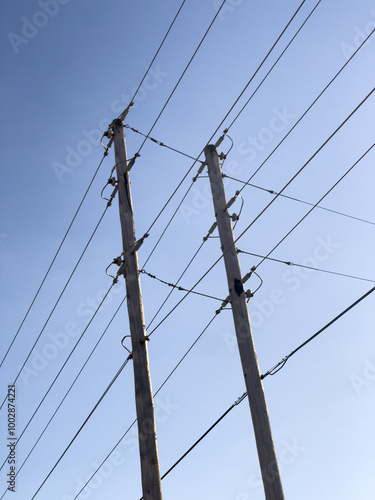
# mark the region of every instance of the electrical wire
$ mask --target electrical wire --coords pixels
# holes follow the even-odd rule
[[[195,160],[193,161],[203,163],[199,159],[192,156],[177,149],[167,145],[166,144],[147,135],[130,126],[125,124],[124,127],[142,136],[160,146],[170,150],[190,159]]]
[[[237,399],[222,415],[213,423],[189,449],[175,462],[173,466],[172,466],[161,476],[161,480],[163,480],[182,460],[202,441],[221,421],[230,413],[232,409],[239,405],[247,396],[247,391],[242,396]],[[142,496],[140,500],[143,500],[143,496]]]
[[[108,154],[108,148],[112,145],[112,141],[110,141],[96,170],[85,192],[73,217],[53,258],[46,272],[38,289],[33,298],[31,303],[18,328],[0,364],[0,369],[3,364],[19,333],[35,302],[57,257],[66,239],[77,216],[85,200],[88,193],[99,170],[105,158]]]
[[[272,249],[261,261],[256,268],[263,263],[265,259],[269,257],[269,256],[299,225],[316,207],[320,203],[348,174],[371,150],[375,145],[375,143],[373,143],[350,168],[346,171],[334,185],[326,192],[308,212],[302,217],[284,237],[275,245]]]
[[[359,47],[355,51],[351,56],[334,76],[319,94],[301,116],[286,134],[265,159],[250,177],[247,181],[248,184],[260,170],[276,151],[280,146],[298,125],[303,119],[320,98],[347,66],[352,59],[353,59],[363,46],[373,34],[375,30],[374,28]],[[244,186],[240,190],[241,193],[245,186]]]
[[[302,7],[305,2],[305,0],[301,2],[301,3],[276,40],[251,77],[237,98],[224,117],[208,142],[210,142],[212,139],[222,126],[239,101],[262,67],[290,25]],[[297,35],[311,15],[319,4],[321,0],[320,0],[309,15],[297,32],[295,36]],[[257,89],[261,86],[266,78],[265,77]],[[253,96],[252,95],[244,107],[248,104]],[[281,57],[281,55],[275,64],[271,69],[275,66]],[[285,51],[289,46],[291,42],[289,44],[282,54],[283,55]],[[226,131],[230,128],[224,130],[224,136]],[[267,77],[271,71],[265,76]],[[295,37],[291,40],[293,41]],[[234,123],[233,121],[231,125]]]
[[[295,263],[290,261],[286,261],[270,257],[266,257],[258,254],[237,249],[237,252],[252,256],[262,258],[264,262],[264,260],[269,260],[287,265],[288,266],[298,267],[315,271],[348,278],[364,281],[368,282],[375,283],[375,280],[365,278],[347,274],[323,269],[301,264]]]
[[[130,355],[124,362],[118,371],[97,402],[87,417],[74,436],[57,461],[41,484],[38,489],[32,497],[31,500],[35,499],[36,495],[37,495],[53,472],[73,443],[79,434],[93,414],[108,392],[116,380],[131,358]]]
[[[65,361],[51,384],[40,402],[26,425],[16,441],[16,445],[18,446],[19,442],[32,421],[41,406],[54,385],[56,381],[65,367],[75,350],[79,344],[88,328],[92,322],[103,303],[106,299],[111,290],[115,283],[112,283],[110,287],[104,296],[93,315],[78,339],[72,350]],[[9,456],[7,456],[0,469],[1,470],[4,466]]]
[[[66,399],[68,395],[90,359],[100,342],[104,336],[115,317],[118,312],[127,298],[125,296],[118,307],[104,331],[91,351],[88,357],[73,381],[53,414],[45,426],[42,432],[40,433],[38,438],[22,463],[17,469],[15,476],[16,478],[27,461],[47,429],[58,411]],[[0,498],[0,500],[3,498],[7,490],[3,494]],[[94,315],[98,312],[99,308],[98,307]],[[86,331],[89,325],[88,324],[85,331]]]
[[[149,65],[145,73],[132,98],[131,97],[131,101],[128,106],[123,113],[120,114],[118,118],[121,118],[124,114],[129,108],[131,106],[134,104],[134,100],[140,89],[152,66],[155,61],[171,30],[181,11],[186,1],[187,0],[183,0],[176,14],[165,35]]]
[[[326,211],[348,218],[372,225],[375,225],[375,222],[371,221],[361,218],[357,217],[338,211],[325,207],[318,205],[314,208],[317,208]],[[269,189],[247,182],[241,180],[237,178],[230,176],[226,174],[223,174],[223,178],[227,178],[243,184],[257,189],[268,193],[274,195],[278,194],[278,192],[273,190]],[[314,204],[294,197],[283,194],[280,194],[281,197],[287,199],[311,206],[315,206]]]
[[[321,2],[323,0],[319,0],[309,14],[295,34],[280,55],[262,80],[258,86],[251,95],[235,117],[226,129],[229,131],[230,129],[237,120],[252,99],[260,87],[268,76],[272,71],[286,51],[292,43],[310,18]]]
[[[57,306],[61,299],[73,276],[85,253],[94,236],[110,205],[109,202],[105,209],[89,239],[76,264],[61,292],[50,313],[35,341],[29,352],[16,377],[14,380],[13,385],[15,384],[32,353],[37,343],[45,329]],[[0,409],[2,408],[7,398],[7,395],[1,404]]]
[[[182,287],[172,283],[170,283],[157,277],[158,276],[152,275],[143,269],[139,272],[146,275],[151,278],[156,280],[174,289],[187,292],[189,290]],[[197,295],[216,300],[223,301],[223,299],[210,295],[194,291],[193,293]]]
[[[156,125],[167,106],[187,71],[196,55],[204,41],[219,14],[226,0],[223,0],[221,4],[205,33],[199,43],[188,63],[182,73],[175,86],[169,96],[167,100],[161,110],[147,134],[148,137]],[[138,150],[138,154],[139,154],[144,145],[148,138],[145,138],[142,143]]]
[[[284,367],[286,363],[290,358],[292,356],[297,352],[304,347],[318,336],[325,330],[339,319],[357,305],[368,296],[375,291],[375,286],[366,293],[338,315],[317,332],[301,344],[272,368],[260,377],[262,380],[269,375],[274,375]]]

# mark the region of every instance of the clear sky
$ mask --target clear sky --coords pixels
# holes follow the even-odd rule
[[[16,437],[28,426],[16,449],[16,493],[6,492],[4,499],[31,500],[128,355],[120,340],[129,333],[126,304],[108,325],[124,297],[124,282],[114,286],[96,316],[92,316],[112,282],[104,270],[122,251],[117,198],[107,211],[52,315],[49,316],[107,205],[100,195],[114,164],[113,147],[105,159],[40,292],[5,359],[6,354],[104,154],[99,137],[128,104],[182,2],[167,1],[23,0],[7,4],[1,17],[2,95],[2,162],[0,243],[2,296],[1,307],[1,402],[16,377]],[[216,130],[214,143],[234,119],[318,2],[314,12],[228,132],[233,144],[222,169],[227,175],[245,182],[263,164],[250,183],[277,192],[306,164],[304,169],[282,194],[315,204],[374,143],[375,94],[370,96],[316,155],[318,150],[374,88],[375,35],[364,45],[270,158],[265,160],[375,27],[375,5],[369,0],[307,0],[226,120],[220,124],[296,10],[301,1],[227,0],[150,135],[182,153],[197,157]],[[373,422],[375,389],[375,351],[373,339],[374,295],[369,296],[288,361],[280,372],[263,380],[284,490],[287,500],[375,499]],[[342,276],[266,260],[256,270],[264,282],[248,304],[261,373],[269,369],[374,286],[374,147],[322,201],[320,205],[342,214],[317,208],[270,254],[272,258],[352,276]],[[163,474],[245,390],[230,311],[221,311],[155,398],[160,467]],[[37,500],[73,500],[84,485],[78,500],[138,500],[142,494],[135,427],[119,442],[135,418],[132,364],[128,364],[37,495]],[[260,500],[264,498],[248,403],[244,399],[162,482],[164,499]],[[177,208],[176,215],[143,269],[169,283],[176,282],[215,220],[206,172],[190,187],[199,166],[195,165],[150,232],[138,254],[142,267]],[[220,5],[219,1],[186,0],[124,123],[147,135],[176,85]],[[192,159],[147,140],[131,172],[136,234],[141,238],[192,165]],[[222,301],[190,294],[150,337],[149,352],[152,383],[155,392],[215,314]],[[240,250],[265,257],[310,209],[308,205],[280,196],[236,243]],[[155,319],[155,315],[172,288],[143,274],[141,278],[146,322],[150,333],[184,295],[175,289]],[[269,192],[247,185],[241,192],[244,202],[234,235],[238,238],[273,198]],[[179,284],[190,289],[221,254],[218,238],[207,240]],[[223,300],[228,294],[224,266],[221,260],[195,289]],[[1,464],[8,451],[7,403],[1,411]],[[128,157],[135,156],[144,137],[126,128]],[[240,259],[243,275],[262,259],[242,252]],[[53,419],[53,414],[103,333],[100,342]],[[225,179],[228,199],[244,186],[239,181]],[[0,497],[6,490],[10,464],[2,468]],[[77,346],[31,421],[32,416],[79,339]],[[258,289],[259,279],[252,275],[245,288]],[[228,153],[232,143],[226,137],[218,151]],[[238,215],[242,201],[239,197],[231,209]],[[50,420],[48,427],[30,455],[30,451]]]

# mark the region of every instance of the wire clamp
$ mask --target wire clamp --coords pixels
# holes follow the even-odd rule
[[[237,399],[234,403],[234,405],[238,405],[247,397],[248,393],[246,391],[244,394]]]

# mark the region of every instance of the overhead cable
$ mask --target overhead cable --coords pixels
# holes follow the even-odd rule
[[[281,145],[297,126],[325,92],[342,72],[353,58],[354,58],[363,46],[373,34],[375,30],[375,28],[359,46],[345,63],[329,82],[314,100],[296,122],[281,140],[255,171],[249,178],[246,183],[249,183]],[[240,192],[244,189],[244,185],[240,190]]]
[[[170,32],[186,1],[187,0],[183,0],[176,14],[165,35],[149,65],[143,77],[135,91],[128,106],[124,111],[124,112],[120,114],[118,118],[122,120],[124,119],[124,115],[134,103],[134,100],[140,89],[152,66],[156,59]]]
[[[64,402],[90,359],[107,331],[116,315],[122,306],[127,297],[125,296],[118,307],[114,314],[93,348],[90,353],[86,360],[80,369],[78,373],[63,397],[60,402],[58,406],[43,429],[38,438],[25,458],[20,466],[17,467],[16,477],[18,475],[42,437],[60,408]],[[93,316],[90,320],[89,324],[85,327],[85,332],[91,323],[93,318],[99,310],[99,306]],[[7,490],[6,489],[4,493],[0,499],[1,500],[5,494]]]
[[[74,215],[52,260],[46,272],[38,289],[33,298],[31,303],[18,328],[0,364],[0,369],[3,364],[26,319],[32,308],[47,278],[62,247],[79,212],[93,183],[94,180],[105,158],[108,154],[108,151],[113,142],[111,139],[108,144],[101,160],[84,194]]]
[[[93,414],[118,377],[131,358],[130,355],[124,362],[118,371],[97,402],[87,417],[74,436],[57,461],[43,481],[36,492],[31,498],[31,500],[35,499],[37,495],[53,472],[73,443],[79,434]]]
[[[300,345],[285,357],[278,363],[264,374],[261,375],[261,379],[265,378],[269,375],[274,375],[284,367],[286,363],[290,358],[292,356],[297,352],[304,347],[344,315],[357,305],[368,296],[375,291],[375,286],[366,293],[338,315],[317,332]]]
[[[329,274],[358,280],[375,283],[375,280],[365,278],[338,272],[328,270],[302,264],[295,263],[290,261],[286,261],[270,257],[263,256],[259,254],[254,253],[241,250],[237,248],[237,252],[240,253],[261,258],[264,260],[269,260],[287,265],[287,266],[298,267],[315,271]]]
[[[89,239],[77,262],[72,271],[58,298],[53,307],[42,328],[28,354],[24,362],[20,368],[17,375],[12,383],[15,384],[32,353],[37,343],[45,329],[48,323],[61,299],[73,276],[84,255],[94,236],[110,205],[109,202],[105,209]],[[2,408],[7,398],[5,397],[1,405],[0,409]]]
[[[85,333],[96,315],[103,303],[106,299],[111,290],[115,283],[112,283],[108,290],[99,304],[96,310],[75,344],[72,350],[69,354],[56,376],[41,400],[38,405],[31,417],[16,441],[16,445],[18,446],[19,442],[32,421],[38,411],[57,380],[63,370],[77,347],[82,339]],[[7,456],[1,467],[2,469],[5,464],[9,456]]]
[[[372,225],[375,225],[375,222],[371,221],[358,217],[335,210],[325,207],[318,205],[315,208],[326,211],[348,218]],[[278,192],[274,190],[265,188],[248,182],[243,181],[239,179],[223,173],[223,178],[227,178],[248,186],[249,186],[268,193],[274,195],[278,194]],[[281,197],[287,199],[311,206],[315,206],[314,204],[301,199],[290,196],[284,194],[280,194]]]
[[[259,265],[263,263],[265,259],[269,257],[269,256],[302,222],[317,206],[347,175],[371,150],[375,146],[374,142],[361,156],[340,178],[317,202],[291,229],[272,249],[260,262],[255,268],[259,267]],[[277,198],[275,197],[273,201]]]

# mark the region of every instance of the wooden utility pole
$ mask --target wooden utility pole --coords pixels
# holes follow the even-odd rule
[[[277,462],[264,392],[251,331],[249,316],[238,257],[235,245],[230,217],[228,212],[221,169],[218,154],[214,145],[207,145],[204,151],[207,164],[215,212],[227,275],[230,299],[238,344],[252,418],[264,488],[266,500],[284,500],[282,486]]]
[[[149,368],[147,344],[148,337],[146,335],[139,272],[132,203],[123,123],[119,118],[113,122],[112,127],[114,142],[116,168],[118,184],[119,205],[123,244],[123,265],[126,283],[127,301],[132,347],[132,354],[134,369],[136,407],[137,415],[143,495],[144,500],[162,500],[162,495],[156,436],[156,431],[153,400]]]

